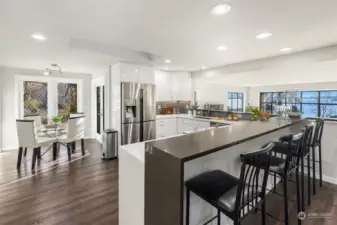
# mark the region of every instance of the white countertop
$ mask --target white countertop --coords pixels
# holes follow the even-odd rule
[[[136,158],[143,163],[145,163],[145,143],[150,141],[144,141],[146,142],[142,142],[126,145],[120,146],[120,150],[126,151],[127,153]],[[214,122],[224,123],[228,124],[233,125],[240,123],[245,122],[244,120],[240,121],[216,120],[204,119],[200,118],[196,118],[190,115],[186,114],[172,114],[170,115],[157,115],[155,119],[173,118],[185,118],[195,120],[205,121]],[[156,140],[174,137],[180,136],[185,134],[181,134],[179,135],[175,135],[168,137],[161,138],[157,138]],[[205,130],[203,129],[199,130],[193,132],[199,132]],[[212,128],[215,129],[215,128],[216,127]]]
[[[185,118],[194,120],[207,121],[212,122],[216,122],[230,124],[236,124],[247,121],[245,120],[240,120],[236,121],[232,120],[218,120],[206,119],[193,117],[192,115],[184,114],[171,114],[169,115],[158,115],[157,114],[156,119],[175,118]]]

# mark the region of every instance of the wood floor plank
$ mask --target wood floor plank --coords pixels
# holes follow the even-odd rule
[[[67,164],[61,164],[47,171],[30,174],[29,167],[21,169],[21,175],[13,172],[11,165],[16,165],[16,159],[15,154],[9,154],[0,156],[0,162],[6,162],[6,166],[1,167],[11,171],[8,174],[12,180],[29,175],[34,176],[12,183],[0,184],[0,225],[118,225],[118,160],[104,161],[101,160],[101,146],[95,141],[89,141],[86,141],[87,150],[90,152],[89,156]],[[322,188],[317,188],[317,195],[312,197],[312,205],[306,209],[306,213],[331,213],[331,217],[321,218],[309,218],[303,221],[303,225],[337,225],[337,186],[325,183]],[[268,194],[267,199],[267,211],[280,219],[284,218],[283,203],[283,198],[275,195]],[[295,185],[289,181],[289,209],[290,225],[297,225],[297,215],[296,202],[292,202],[291,199],[296,199],[295,193]],[[260,225],[261,213],[250,213],[248,217],[243,221],[242,225]],[[267,217],[267,225],[283,225],[283,222]],[[3,180],[8,180],[5,173],[0,172]],[[282,187],[277,190],[282,194]]]

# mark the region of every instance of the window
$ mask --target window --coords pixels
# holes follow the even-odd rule
[[[62,117],[64,121],[67,121],[69,117],[70,113],[74,113],[77,112],[77,84],[67,83],[58,83],[58,88],[57,86],[58,92],[58,115]]]
[[[297,92],[295,96],[288,93],[280,92],[268,92],[260,93],[260,110],[268,111],[272,113],[276,113],[275,106],[280,105],[292,105],[296,103],[298,110],[301,111],[303,116],[308,117],[316,117],[337,118],[337,91],[305,91],[301,92]],[[300,99],[300,101],[296,101],[296,98]]]
[[[82,79],[77,79],[58,77],[34,76],[24,75],[15,75],[15,96],[16,114],[17,118],[21,118],[25,115],[34,114],[38,113],[41,117],[42,123],[46,124],[50,122],[50,117],[59,115],[62,116],[65,123],[68,119],[70,113],[83,111],[83,93],[82,89],[83,83]]]
[[[228,92],[228,110],[235,112],[243,112],[243,93],[235,92]]]
[[[23,86],[24,84],[24,91],[23,95],[24,101],[24,115],[34,114],[38,114],[41,116],[41,120],[43,124],[47,124],[48,122],[48,84],[43,82],[28,81],[24,81]]]

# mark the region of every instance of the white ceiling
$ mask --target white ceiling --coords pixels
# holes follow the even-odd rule
[[[279,50],[284,47],[291,47],[296,51],[300,51],[335,44],[337,40],[337,0],[331,0],[217,0],[35,0],[0,0],[0,65],[40,69],[47,67],[52,63],[58,63],[66,70],[74,72],[90,72],[100,70],[110,64],[120,60],[125,61],[146,62],[144,52],[151,54],[152,59],[151,63],[158,68],[163,68],[167,66],[163,61],[168,57],[173,62],[168,66],[170,70],[199,70],[202,65],[212,67],[282,54]],[[212,6],[219,3],[229,3],[233,8],[228,15],[218,17],[211,14],[210,10]],[[48,37],[48,41],[41,43],[33,40],[30,35],[36,32],[43,33]],[[255,35],[265,31],[271,32],[273,36],[267,40],[256,40]],[[217,45],[227,45],[229,50],[222,52],[216,52]]]

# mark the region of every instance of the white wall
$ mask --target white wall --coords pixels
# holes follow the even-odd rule
[[[2,150],[11,150],[17,148],[16,119],[18,118],[18,108],[19,106],[15,104],[16,100],[15,87],[15,79],[16,75],[25,76],[23,75],[34,76],[42,76],[43,71],[39,70],[35,70],[18,68],[12,68],[0,67],[0,79],[2,88],[0,89],[2,94],[1,121],[1,125],[2,129],[1,138],[2,142],[0,146]],[[69,78],[81,80],[83,84],[83,111],[86,116],[86,129],[85,133],[86,137],[91,137],[91,83],[92,75],[86,74],[67,73],[63,73],[63,75],[57,75],[53,74],[51,77]]]
[[[271,91],[298,90],[337,90],[337,46],[318,49],[309,51],[276,57],[234,64],[192,73],[192,78],[194,82],[199,82],[201,87],[204,83],[208,90],[214,89],[215,94],[220,94],[219,89],[233,89],[241,87],[246,87],[247,97],[248,102],[253,105],[259,105],[259,92]],[[206,98],[211,100],[211,94]]]
[[[245,87],[233,86],[220,83],[215,83],[206,77],[194,77],[196,76],[192,77],[192,89],[197,92],[197,99],[200,106],[203,107],[203,105],[207,103],[214,104],[222,104],[224,105],[224,109],[227,109],[228,105],[228,92],[240,92],[244,93],[244,107],[245,105],[246,107],[249,94],[248,92],[249,88]]]

